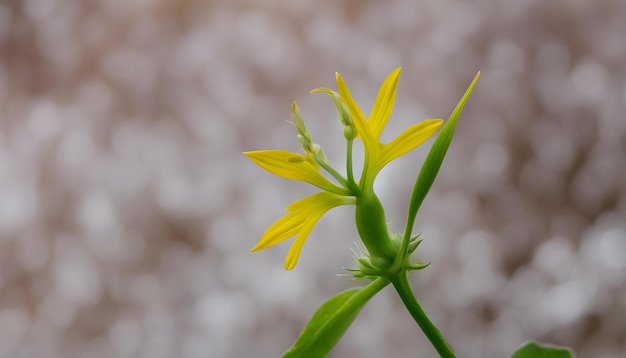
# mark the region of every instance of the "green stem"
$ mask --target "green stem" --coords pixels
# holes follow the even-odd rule
[[[406,307],[415,320],[442,358],[455,358],[453,351],[437,328],[430,320],[419,304],[410,287],[408,280],[408,272],[406,271],[395,277],[392,281],[395,288]]]
[[[360,237],[376,267],[386,270],[393,264],[397,254],[389,234],[388,225],[385,218],[385,213],[382,204],[376,195],[372,187],[364,187],[361,192],[356,198],[355,219],[355,223]]]
[[[353,168],[352,158],[352,154],[353,140],[347,140],[347,150],[346,169],[349,183],[354,183]]]
[[[360,189],[358,185],[354,180],[353,167],[353,140],[348,138],[347,143],[347,149],[346,168],[348,183],[348,188],[356,195],[360,194]]]
[[[402,243],[395,260],[392,266],[392,270],[397,270],[402,266],[405,261],[408,254],[408,247],[410,239],[410,233],[408,236],[405,231],[405,234]]]
[[[348,183],[348,181],[339,173],[326,162],[316,157],[316,160],[320,166],[333,176],[338,182],[346,188],[349,188]]]

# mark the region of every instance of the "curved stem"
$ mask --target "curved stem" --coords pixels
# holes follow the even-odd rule
[[[348,181],[339,173],[327,163],[323,160],[320,159],[316,157],[316,160],[318,164],[330,174],[342,185],[346,188],[349,188],[348,183]]]
[[[408,272],[406,271],[396,276],[392,281],[394,287],[408,310],[437,351],[442,358],[456,358],[451,348],[435,325],[430,320],[419,304],[410,287],[408,280]]]

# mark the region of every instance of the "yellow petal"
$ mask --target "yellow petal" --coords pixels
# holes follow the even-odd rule
[[[405,154],[420,145],[433,135],[441,126],[443,122],[441,119],[428,119],[410,127],[389,143],[383,145],[380,157],[376,167],[378,171],[391,161]]]
[[[291,248],[287,256],[285,263],[285,268],[289,270],[295,267],[304,242],[315,225],[324,213],[334,207],[341,205],[351,204],[355,202],[354,197],[346,197],[327,192],[320,192],[299,200],[289,205],[286,209],[289,212],[282,217],[267,229],[257,244],[251,251],[256,251],[264,249],[277,244],[295,235],[298,235]]]
[[[289,212],[279,219],[267,229],[258,242],[250,251],[259,251],[275,245],[292,237],[297,234],[305,218],[301,213],[295,212]]]
[[[392,72],[391,72],[380,87],[368,121],[369,126],[374,137],[378,140],[391,114],[394,104],[397,84],[401,70],[401,68],[398,68]]]
[[[363,142],[366,154],[369,152],[376,151],[377,147],[377,138],[374,137],[363,113],[352,97],[350,92],[346,84],[340,74],[336,73],[337,84],[339,93],[341,98],[349,110],[358,133],[358,137],[360,137]]]
[[[306,240],[317,222],[325,212],[318,212],[307,217],[305,221],[301,226],[298,235],[292,244],[289,250],[285,260],[284,266],[286,270],[292,270],[295,266],[298,260],[303,247]]]
[[[314,185],[324,190],[338,194],[346,195],[348,191],[333,184],[320,173],[318,169],[311,164],[308,158],[300,154],[282,150],[262,150],[243,153],[254,162],[268,171],[278,176],[289,179],[303,181]]]
[[[351,197],[338,196],[331,193],[326,193],[322,192],[314,195],[308,198],[316,197],[309,202],[295,202],[287,208],[295,211],[296,210],[307,210],[308,212],[306,219],[302,224],[299,229],[298,235],[294,241],[286,257],[284,266],[286,270],[290,270],[294,268],[299,258],[303,246],[310,233],[323,214],[332,208],[337,206],[355,203],[355,199]]]

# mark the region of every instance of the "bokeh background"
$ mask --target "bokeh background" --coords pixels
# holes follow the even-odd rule
[[[357,283],[336,275],[355,264],[350,251],[357,239],[350,207],[337,208],[324,217],[313,232],[294,271],[282,269],[288,243],[254,254],[247,252],[288,203],[315,191],[311,186],[274,177],[247,160],[241,151],[280,148],[300,151],[290,119],[290,102],[297,100],[315,141],[323,145],[330,161],[342,167],[343,141],[332,102],[324,95],[307,93],[315,87],[335,87],[334,71],[341,72],[363,109],[368,110],[384,77],[396,67],[403,66],[395,109],[384,138],[389,139],[422,118],[447,117],[478,69],[483,74],[463,116],[441,173],[419,214],[416,227],[425,239],[417,255],[432,266],[411,276],[413,285],[422,305],[462,357],[506,357],[527,338],[572,346],[580,357],[620,358],[626,354],[626,3],[621,0],[497,0],[285,1],[117,0],[95,1],[49,0],[0,1],[0,357],[277,357],[292,344],[309,317],[326,298]],[[436,357],[435,352],[390,288],[372,299],[330,357]],[[392,228],[402,231],[410,189],[430,143],[386,167],[376,182]]]

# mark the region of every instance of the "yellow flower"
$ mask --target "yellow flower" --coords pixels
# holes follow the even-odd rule
[[[336,74],[339,94],[329,89],[317,89],[331,95],[337,106],[344,129],[344,134],[349,143],[348,152],[348,179],[344,178],[327,163],[319,145],[315,144],[305,127],[299,110],[294,101],[292,106],[293,122],[298,131],[298,138],[306,155],[283,150],[263,150],[243,153],[261,167],[274,174],[288,179],[303,181],[316,186],[323,191],[294,202],[286,208],[287,213],[268,228],[252,251],[264,249],[296,236],[285,260],[285,269],[290,270],[295,267],[305,240],[324,213],[337,206],[352,204],[357,205],[357,219],[360,213],[365,213],[362,221],[357,220],[357,227],[366,246],[372,253],[383,252],[388,256],[392,256],[384,215],[380,203],[373,193],[373,183],[376,175],[386,164],[413,149],[422,143],[438,130],[442,123],[440,119],[429,120],[413,125],[389,143],[384,144],[379,142],[379,138],[389,118],[394,104],[395,94],[400,68],[390,74],[381,86],[368,121],[354,100],[340,74]],[[352,177],[351,156],[351,143],[356,134],[361,138],[364,146],[364,166],[360,182],[357,186]],[[334,177],[340,185],[334,184],[320,173],[321,166]]]
[[[441,119],[427,119],[410,127],[390,142],[384,144],[379,142],[380,136],[391,114],[394,105],[397,83],[402,68],[396,68],[385,80],[379,90],[372,110],[368,120],[354,100],[346,84],[340,74],[336,72],[336,78],[340,97],[349,110],[358,134],[364,144],[364,166],[360,182],[362,188],[371,187],[377,174],[385,165],[415,148],[432,136],[441,126],[443,122]]]

